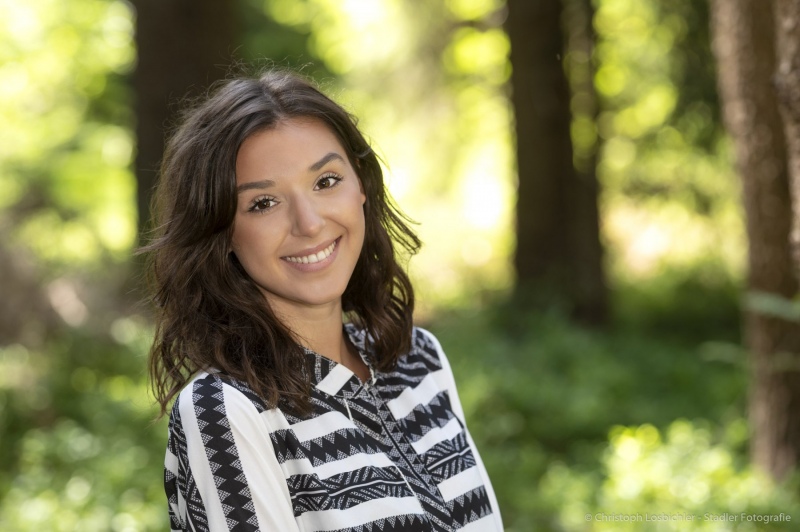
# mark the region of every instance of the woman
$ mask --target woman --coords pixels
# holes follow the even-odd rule
[[[420,243],[387,198],[378,159],[357,128],[354,119],[306,81],[290,73],[268,72],[258,78],[227,81],[185,116],[167,146],[156,196],[157,235],[146,248],[159,316],[150,361],[151,378],[163,415],[174,397],[164,473],[172,530],[383,531],[502,530],[498,507],[488,478],[466,427],[450,367],[435,337],[412,325],[413,289],[395,256],[394,244],[413,254]]]

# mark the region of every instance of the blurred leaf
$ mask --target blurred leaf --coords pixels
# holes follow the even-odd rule
[[[745,295],[745,308],[750,311],[767,316],[783,319],[789,321],[800,321],[800,302],[782,297],[776,294],[764,292],[752,291]]]

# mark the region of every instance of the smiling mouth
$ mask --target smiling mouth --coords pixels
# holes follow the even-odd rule
[[[324,249],[318,252],[304,256],[291,256],[281,257],[285,260],[292,263],[307,264],[311,264],[323,261],[331,255],[338,243],[339,239],[337,239]]]

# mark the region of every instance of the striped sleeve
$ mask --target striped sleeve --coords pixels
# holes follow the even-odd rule
[[[266,423],[252,402],[239,391],[213,375],[201,374],[180,393],[172,411],[165,468],[165,487],[169,503],[171,529],[175,531],[298,531],[287,486],[274,452]]]
[[[492,485],[485,467],[475,444],[467,427],[465,416],[462,405],[459,398],[452,369],[441,345],[437,338],[433,334],[426,330],[421,328],[416,328],[422,333],[431,341],[435,348],[442,366],[443,381],[448,393],[453,411],[459,419],[464,427],[464,431],[468,442],[475,459],[476,464],[482,478],[485,489],[492,507],[492,515],[494,518],[494,525],[498,531],[504,530],[499,507]]]

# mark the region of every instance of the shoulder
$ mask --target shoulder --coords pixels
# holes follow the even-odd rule
[[[432,333],[420,327],[414,327],[412,331],[411,349],[399,358],[393,372],[388,375],[392,377],[401,379],[408,385],[414,385],[429,375],[433,375],[438,380],[447,375],[451,374],[450,365],[438,340]]]
[[[428,367],[429,371],[435,371],[449,366],[445,353],[439,341],[433,333],[421,327],[414,327],[412,331],[412,336],[411,349],[407,355],[401,357],[401,361],[410,362],[416,364],[423,364]]]
[[[412,353],[416,352],[418,359],[422,355],[422,358],[435,357],[436,366],[430,370],[439,389],[447,391],[452,408],[457,417],[461,420],[462,424],[466,427],[465,415],[459,398],[455,379],[453,371],[449,361],[438,339],[430,332],[422,328],[414,327],[414,333]]]
[[[191,379],[177,396],[172,409],[171,417],[178,423],[182,420],[193,418],[206,422],[220,422],[221,418],[240,417],[256,417],[267,409],[265,402],[248,387],[246,383],[216,372],[203,371],[197,374]]]
[[[169,439],[177,445],[175,454],[203,456],[211,449],[227,448],[229,453],[238,455],[243,448],[257,441],[262,450],[271,448],[270,436],[275,420],[280,418],[280,412],[275,409],[266,409],[264,403],[245,384],[218,373],[203,372],[194,376],[179,394],[175,401],[171,412],[169,426]],[[205,465],[207,460],[197,458]]]
[[[412,331],[412,349],[422,349],[438,356],[444,356],[443,350],[439,341],[433,333],[423,328],[415,326]]]

